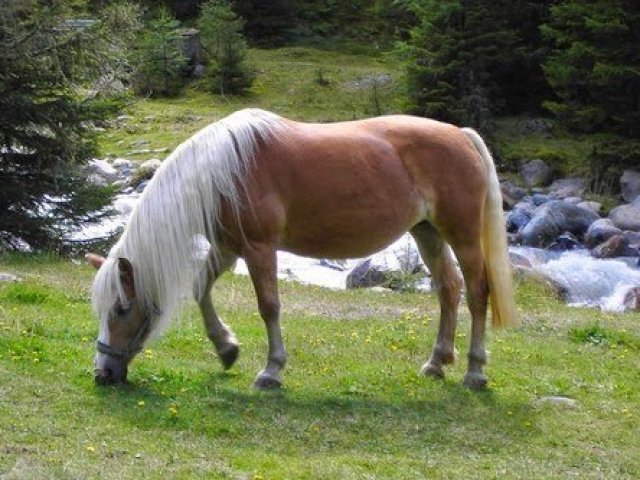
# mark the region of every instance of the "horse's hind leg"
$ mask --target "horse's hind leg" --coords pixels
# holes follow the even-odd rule
[[[460,245],[454,245],[456,255],[460,263],[466,285],[468,306],[472,317],[472,334],[470,347],[468,355],[468,369],[463,381],[465,386],[475,389],[480,389],[486,386],[487,378],[483,372],[483,368],[487,361],[487,355],[485,347],[485,332],[489,289],[486,273],[483,253],[478,236],[474,238],[468,238]]]
[[[462,280],[456,269],[450,249],[436,229],[429,222],[424,222],[415,226],[410,232],[416,241],[422,257],[430,271],[438,293],[440,304],[440,322],[436,340],[430,359],[423,365],[421,374],[440,378],[444,377],[444,365],[453,363],[455,358],[454,342],[457,319],[457,311],[461,295]]]
[[[236,259],[235,255],[228,253],[221,253],[217,262],[212,261],[208,261],[202,273],[203,277],[201,286],[196,284],[195,291],[195,295],[201,312],[208,337],[213,343],[215,347],[219,358],[224,368],[228,369],[234,364],[239,354],[239,349],[238,342],[232,330],[220,319],[215,310],[212,301],[210,293],[212,287],[217,278],[223,273],[230,268]]]
[[[254,381],[254,387],[261,389],[267,389],[278,388],[282,386],[281,372],[286,362],[286,352],[283,344],[279,320],[280,308],[277,280],[277,260],[275,248],[263,243],[246,243],[244,250],[244,256],[255,290],[260,314],[265,323],[268,337],[268,355],[266,367],[259,373]]]

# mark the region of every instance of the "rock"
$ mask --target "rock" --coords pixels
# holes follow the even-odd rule
[[[566,232],[559,236],[549,245],[548,250],[553,251],[563,251],[572,250],[580,247],[580,243],[578,239],[574,235],[569,232]]]
[[[618,234],[611,237],[591,250],[591,255],[596,258],[612,258],[622,256],[624,256],[626,251],[627,251],[628,245],[623,235]]]
[[[582,201],[578,203],[577,202],[577,206],[590,210],[599,215],[602,207],[602,204],[598,202],[592,201]]]
[[[130,146],[133,147],[144,147],[149,145],[150,144],[149,140],[143,139],[138,139],[131,142],[130,141]]]
[[[205,72],[205,66],[202,64],[198,64],[194,67],[193,72],[193,76],[196,78],[201,78],[204,76]]]
[[[578,407],[579,403],[574,399],[568,397],[560,396],[543,396],[538,398],[533,402],[535,406],[539,406],[546,405],[556,406],[570,409],[574,409]]]
[[[147,186],[149,182],[149,180],[143,180],[143,181],[139,183],[135,189],[135,192],[138,193],[142,193]]]
[[[590,211],[562,201],[555,200],[544,204],[536,209],[532,218],[520,232],[523,244],[528,246],[541,247],[547,247],[556,237],[565,232],[569,232],[581,238],[593,222],[598,219],[597,215]]]
[[[93,173],[88,175],[86,181],[91,185],[93,185],[99,187],[104,187],[108,185],[109,185],[109,183],[105,178],[100,175],[96,173]]]
[[[504,206],[509,209],[513,208],[526,194],[525,190],[517,186],[513,183],[509,181],[503,181],[500,185],[503,201]]]
[[[348,289],[365,288],[377,286],[384,284],[387,277],[388,269],[382,267],[373,263],[373,259],[370,257],[358,263],[347,276],[346,281],[346,288]]]
[[[106,183],[110,184],[114,182],[118,179],[118,173],[116,169],[111,165],[107,161],[98,159],[91,159],[84,169],[90,175],[96,175],[102,177]]]
[[[398,278],[405,275],[410,276],[423,270],[420,255],[416,245],[411,237],[404,237],[386,249],[359,262],[346,277],[346,285],[348,289],[369,287],[381,285],[393,288]],[[402,289],[402,285],[396,285],[397,288]]]
[[[564,285],[557,280],[534,269],[523,266],[513,265],[513,270],[516,276],[522,279],[529,279],[539,283],[545,287],[553,297],[562,302],[567,302],[569,298],[569,291],[568,287]]]
[[[640,232],[625,231],[623,235],[628,245],[629,250],[628,251],[627,256],[640,256]]]
[[[509,254],[509,258],[510,262],[513,267],[518,267],[531,269],[532,265],[531,261],[524,256],[518,253],[510,251]]]
[[[546,138],[551,132],[552,127],[552,123],[546,119],[538,118],[533,118],[525,120],[522,124],[521,131],[524,135],[538,134],[542,134]]]
[[[563,198],[574,196],[582,197],[586,188],[586,181],[579,177],[571,177],[569,178],[559,179],[554,181],[549,187],[549,191],[554,197]]]
[[[116,170],[133,169],[134,165],[134,162],[128,159],[119,157],[115,159],[112,163],[112,165]]]
[[[506,215],[506,227],[508,232],[513,233],[520,231],[531,219],[534,213],[535,208],[532,204],[524,202],[520,202]]]
[[[640,197],[637,197],[633,203],[622,205],[615,208],[609,213],[609,217],[612,221],[614,225],[622,230],[640,231]]]
[[[620,179],[620,184],[622,197],[626,202],[631,203],[637,198],[640,197],[640,171],[632,170],[625,170],[622,175]]]
[[[539,206],[544,204],[552,200],[552,199],[549,195],[541,193],[536,193],[531,196],[531,203],[536,206]]]
[[[140,165],[139,169],[146,170],[152,170],[155,172],[162,164],[161,160],[157,158],[151,158]]]
[[[0,282],[18,282],[22,280],[21,278],[13,274],[0,272]]]
[[[576,196],[572,196],[564,198],[562,200],[570,204],[577,205],[583,201],[584,200],[580,197]]]
[[[640,311],[640,287],[634,287],[629,290],[626,293],[623,300],[623,306],[625,310],[629,310]]]
[[[526,186],[531,187],[546,186],[550,184],[553,178],[553,171],[542,159],[534,159],[522,165],[520,173]]]
[[[135,171],[131,180],[132,186],[136,187],[145,181],[149,180],[152,178],[156,171],[163,163],[157,158],[153,158],[142,163],[139,168]]]
[[[612,237],[612,236],[622,234],[622,231],[614,225],[610,218],[603,218],[595,221],[590,225],[585,235],[585,245],[589,248],[593,248]]]
[[[131,213],[137,202],[137,197],[126,195],[119,195],[115,200],[113,206],[118,213],[122,215],[128,215]]]

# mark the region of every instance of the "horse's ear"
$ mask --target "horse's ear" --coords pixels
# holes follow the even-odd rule
[[[91,253],[87,253],[85,256],[86,261],[92,266],[96,269],[98,269],[101,267],[105,260],[105,258],[99,255]]]
[[[123,257],[118,257],[118,267],[120,279],[126,294],[130,299],[135,297],[134,278],[133,267],[129,260]]]

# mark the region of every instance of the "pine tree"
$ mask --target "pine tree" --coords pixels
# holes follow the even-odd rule
[[[183,41],[178,30],[180,23],[171,16],[167,10],[162,9],[157,18],[150,21],[148,26],[141,33],[139,45],[136,55],[136,62],[138,66],[133,79],[133,86],[136,94],[159,96],[176,96],[181,92],[185,84],[184,71],[188,61],[183,51]]]
[[[546,2],[470,0],[406,1],[407,6],[420,21],[411,31],[409,40],[400,44],[400,51],[407,59],[407,76],[411,110],[415,113],[483,128],[496,113],[531,108],[532,102],[524,99],[534,97],[544,90],[542,73],[532,61],[534,44],[540,44],[539,36],[532,38],[531,21],[523,23],[521,12],[538,13],[540,19],[544,14]],[[533,3],[539,4],[537,10],[531,7]]]
[[[118,110],[122,101],[101,90],[99,79],[108,73],[112,78],[119,76],[120,66],[113,61],[122,45],[113,37],[106,34],[103,19],[86,20],[74,18],[76,3],[15,0],[7,0],[0,5],[0,213],[0,243],[12,247],[18,238],[36,248],[57,247],[66,233],[83,222],[97,219],[101,214],[95,212],[110,199],[111,191],[87,185],[80,166],[96,152],[94,126]]]
[[[586,132],[611,131],[640,138],[640,9],[640,3],[634,0],[568,0],[551,8],[551,20],[543,27],[543,31],[555,44],[555,49],[544,65],[545,74],[559,100],[546,102],[545,106],[564,122],[577,130]]]
[[[243,25],[243,20],[234,13],[227,1],[223,0],[210,0],[202,5],[201,14],[197,23],[201,36],[203,48],[208,57],[209,63],[206,73],[211,91],[222,95],[229,94],[242,94],[251,86],[254,76],[245,63],[247,46],[242,33]]]

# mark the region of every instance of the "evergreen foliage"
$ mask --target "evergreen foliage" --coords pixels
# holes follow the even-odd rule
[[[411,112],[480,128],[489,123],[493,115],[506,112],[514,113],[535,107],[546,87],[539,65],[536,60],[544,49],[540,36],[535,33],[535,27],[545,15],[548,2],[472,0],[431,0],[404,2],[420,21],[411,31],[409,40],[399,45],[399,50],[407,59],[407,77]]]
[[[222,94],[242,94],[251,86],[254,76],[247,66],[245,61],[247,45],[242,33],[243,21],[231,8],[228,2],[224,0],[210,0],[202,5],[201,13],[197,24],[200,31],[203,46],[209,62],[206,72],[209,88],[212,92]]]
[[[0,4],[0,186],[0,241],[6,246],[15,246],[18,238],[36,248],[54,248],[60,245],[64,234],[81,223],[97,219],[101,214],[95,212],[109,201],[111,191],[87,185],[79,166],[95,153],[95,125],[117,111],[123,102],[105,88],[112,80],[121,76],[123,65],[114,61],[119,55],[122,37],[105,27],[115,18],[90,20],[74,17],[78,2],[56,2],[9,0]]]
[[[598,1],[566,0],[551,8],[551,20],[543,28],[544,34],[554,41],[555,49],[543,65],[548,80],[559,99],[545,104],[562,122],[579,131],[586,132],[611,131],[638,138],[640,133],[640,2],[633,0],[602,0]]]
[[[296,9],[295,0],[274,0],[267,2],[263,0],[235,0],[232,5],[234,11],[242,18],[246,20],[243,31],[251,44],[262,47],[274,47],[281,46],[290,41],[294,38],[297,23],[296,18]]]
[[[181,92],[185,84],[184,71],[187,65],[188,60],[184,54],[183,42],[179,30],[180,22],[174,19],[167,10],[162,9],[158,17],[150,21],[147,27],[141,32],[138,48],[135,54],[135,60],[138,67],[133,78],[133,87],[137,94],[157,96],[176,96]]]

